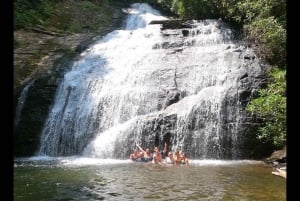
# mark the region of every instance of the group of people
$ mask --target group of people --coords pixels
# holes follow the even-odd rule
[[[156,146],[153,153],[152,154],[149,148],[148,149],[147,147],[145,151],[139,144],[136,144],[137,148],[130,154],[130,158],[132,161],[139,162],[151,162],[155,164],[170,164],[181,165],[179,164],[189,165],[189,161],[185,153],[181,152],[180,153],[177,149],[174,153],[171,151],[167,152],[167,142],[166,144],[165,142],[163,151],[160,152],[159,148]]]

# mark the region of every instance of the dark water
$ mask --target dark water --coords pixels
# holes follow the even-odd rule
[[[191,161],[190,166],[164,166],[152,164],[138,163],[134,163],[127,160],[105,160],[86,158],[58,158],[34,159],[19,159],[15,160],[14,175],[14,200],[19,201],[60,200],[60,201],[75,200],[190,200],[236,200],[251,201],[255,200],[264,201],[264,200],[281,201],[286,200],[286,180],[280,177],[271,174],[272,168],[265,166],[262,162],[254,161],[231,161],[209,160],[199,160]]]

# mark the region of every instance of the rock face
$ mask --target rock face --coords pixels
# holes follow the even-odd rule
[[[274,151],[270,157],[266,158],[265,162],[266,161],[268,163],[272,163],[276,162],[281,163],[285,163],[286,161],[287,156],[286,151],[286,146],[283,148],[285,149]]]
[[[275,175],[280,176],[286,179],[287,175],[286,170],[285,168],[276,168],[276,171],[272,171],[272,174]]]
[[[184,97],[184,93],[176,89],[170,90],[165,93],[167,93],[164,100],[162,108],[164,109],[170,105],[171,105],[178,102],[178,101]]]
[[[33,155],[36,150],[39,143],[39,135],[42,128],[43,124],[53,100],[57,87],[62,77],[64,72],[67,68],[71,66],[72,62],[70,57],[66,56],[61,58],[57,61],[59,64],[54,65],[49,74],[48,73],[36,74],[29,80],[31,84],[27,91],[25,95],[26,96],[22,104],[22,109],[19,109],[20,105],[19,99],[20,97],[18,92],[16,95],[15,109],[19,112],[15,115],[18,116],[17,124],[15,121],[14,133],[15,153],[16,156],[29,156]],[[26,87],[27,82],[25,82],[24,87]],[[62,67],[61,62],[65,63]]]

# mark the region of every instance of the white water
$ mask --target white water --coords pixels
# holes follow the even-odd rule
[[[25,165],[24,163],[29,162],[35,167],[42,166],[49,166],[50,164],[54,165],[58,167],[66,167],[89,166],[100,166],[118,164],[122,164],[133,163],[130,159],[123,160],[115,159],[109,159],[93,158],[76,156],[68,157],[56,157],[38,156],[33,157],[15,158],[15,167],[19,167]],[[263,165],[264,161],[250,160],[190,160],[189,164],[193,166],[220,166],[243,165],[253,165],[258,164]]]
[[[16,109],[14,121],[14,126],[16,129],[18,125],[20,120],[21,115],[23,108],[23,107],[25,104],[25,103],[27,96],[28,92],[30,88],[34,83],[34,80],[30,82],[30,83],[26,85],[21,93],[20,97],[18,99],[17,107]]]
[[[239,157],[237,130],[239,119],[240,105],[235,94],[230,95],[235,101],[229,110],[223,101],[231,91],[238,91],[238,80],[242,72],[247,70],[240,70],[246,65],[239,52],[249,51],[243,47],[239,47],[230,41],[231,31],[223,26],[221,22],[217,20],[193,21],[194,28],[190,29],[188,37],[184,37],[181,30],[161,30],[161,24],[148,24],[153,20],[168,20],[146,4],[133,4],[132,8],[126,10],[129,16],[124,30],[117,30],[109,34],[82,54],[81,58],[65,76],[58,90],[53,107],[46,121],[42,134],[39,155],[59,156],[72,155],[81,155],[89,157],[106,158],[127,158],[137,141],[151,148],[155,145],[162,145],[165,137],[169,138],[170,148],[184,150],[195,158],[222,158],[224,144],[229,143],[229,151],[233,158]],[[180,101],[165,108],[166,96],[176,89],[181,92]],[[177,116],[169,127],[158,122],[173,115]],[[226,122],[225,129],[222,115],[226,115]],[[193,121],[195,125],[193,129],[189,128]],[[224,106],[228,114],[223,114]],[[259,64],[252,67],[260,69]],[[223,142],[225,134],[227,143]]]

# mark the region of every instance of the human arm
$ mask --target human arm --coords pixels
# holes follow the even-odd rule
[[[164,146],[164,147],[162,151],[161,152],[162,158],[168,157],[167,156],[167,144],[165,141]]]
[[[164,146],[163,153],[166,154],[167,152],[167,143],[165,141]]]
[[[145,153],[145,150],[142,149],[139,144],[136,143],[136,145],[141,151]]]

